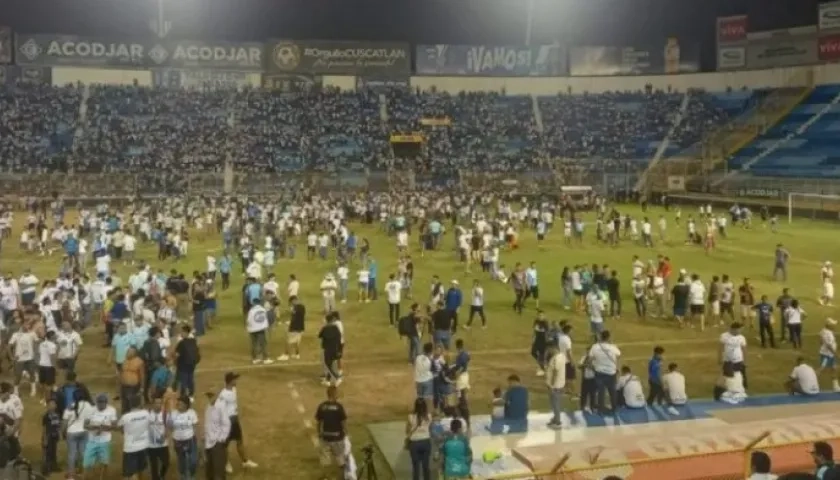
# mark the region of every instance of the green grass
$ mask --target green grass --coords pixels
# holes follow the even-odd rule
[[[716,356],[719,327],[701,333],[692,329],[679,329],[666,320],[637,321],[628,295],[632,257],[655,258],[658,253],[670,256],[675,270],[683,268],[700,274],[707,284],[713,274],[729,274],[737,284],[744,277],[750,277],[758,295],[778,296],[783,284],[771,281],[773,247],[783,242],[792,254],[787,285],[806,309],[804,355],[815,362],[818,345],[814,337],[826,316],[837,315],[833,308],[817,306],[820,263],[840,252],[836,246],[836,225],[804,221],[782,226],[776,235],[758,226],[750,230],[730,227],[730,238],[719,241],[719,249],[707,257],[700,248],[682,245],[683,233],[668,213],[670,242],[648,249],[624,241],[618,249],[593,244],[594,228],[586,232],[585,246],[570,248],[562,245],[561,231],[552,232],[542,247],[537,247],[534,232],[522,231],[519,250],[503,252],[501,261],[508,266],[535,261],[540,274],[541,306],[551,320],[568,320],[577,328],[573,336],[578,354],[588,339],[586,318],[561,309],[560,273],[565,265],[603,263],[619,271],[626,314],[619,320],[608,320],[607,324],[623,353],[623,361],[641,374],[654,344],[664,345],[666,361],[677,361],[687,377],[690,397],[708,397],[719,369]],[[197,381],[199,391],[220,387],[223,371],[241,370],[240,393],[243,423],[251,456],[261,467],[246,474],[250,478],[316,478],[323,472],[307,426],[324,394],[317,382],[319,353],[314,335],[321,321],[318,285],[323,274],[335,268],[334,260],[309,262],[300,256],[294,260],[280,260],[274,271],[281,282],[294,273],[302,282],[301,295],[309,313],[302,360],[279,366],[250,367],[248,339],[243,329],[239,293],[243,276],[236,271],[232,289],[219,295],[220,322],[202,341],[203,359]],[[512,294],[507,287],[476,272],[468,276],[449,249],[453,240],[447,235],[441,251],[427,253],[423,259],[414,251],[416,300],[427,302],[431,276],[437,274],[445,281],[459,279],[468,305],[471,278],[484,278],[488,329],[459,330],[473,356],[471,408],[475,412],[486,411],[492,387],[503,384],[507,375],[516,371],[532,389],[536,408],[546,409],[547,400],[528,353],[534,309],[532,302],[521,317],[511,311]],[[360,304],[353,301],[339,305],[347,331],[346,380],[340,391],[350,418],[351,437],[357,449],[368,441],[365,423],[403,419],[411,404],[414,388],[406,360],[406,346],[388,324],[384,295],[378,302]],[[786,344],[777,350],[760,350],[750,331],[748,357],[750,393],[778,392],[797,355]],[[106,350],[101,347],[101,327],[87,331],[79,369],[81,379],[99,390],[114,390],[110,371],[105,364]],[[56,275],[58,257],[38,257],[17,251],[18,222],[12,240],[5,242],[0,261],[3,271],[19,276],[28,267],[42,280]],[[220,239],[213,234],[204,240],[192,240],[187,260],[158,264],[153,246],[143,246],[138,253],[155,267],[176,268],[185,273],[204,269],[206,252],[220,250]],[[359,235],[369,238],[379,269],[379,284],[382,289],[388,274],[397,270],[395,242],[373,227],[354,225]],[[29,458],[40,458],[37,431],[42,406],[26,396],[26,421],[23,439]],[[269,345],[273,355],[280,355],[283,344],[283,332],[276,332]],[[114,264],[124,282],[132,269]],[[231,448],[235,469],[241,471]],[[648,212],[652,219],[661,211]],[[203,413],[203,402],[196,409]],[[466,307],[460,317],[466,319]]]

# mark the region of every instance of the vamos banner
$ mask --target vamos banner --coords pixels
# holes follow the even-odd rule
[[[259,43],[236,43],[189,41],[120,40],[60,35],[36,34],[34,35],[16,35],[17,64],[28,65],[63,66],[129,67],[158,67],[216,69],[258,71],[262,69],[262,49]]]
[[[265,71],[270,74],[277,73],[305,73],[325,75],[355,75],[388,76],[411,75],[411,63],[410,48],[408,44],[395,42],[357,42],[276,40],[268,43],[265,47]]]
[[[508,76],[512,77],[523,76],[563,76],[568,75],[567,49],[560,45],[516,46],[478,46],[437,44],[439,45],[420,45],[416,47],[415,61],[417,74],[422,75]]]

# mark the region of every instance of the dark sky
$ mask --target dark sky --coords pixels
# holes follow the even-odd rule
[[[397,40],[415,43],[483,44],[512,45],[524,43],[528,14],[528,0],[163,0],[167,18],[173,25],[171,36],[175,38],[260,41],[270,38],[369,40]],[[623,45],[659,43],[674,35],[683,43],[700,43],[704,67],[714,63],[715,17],[747,13],[751,31],[815,24],[818,0],[534,0],[536,4],[532,24],[532,43],[549,43],[557,41],[571,45]],[[0,25],[7,25],[21,33],[57,33],[98,36],[145,37],[151,35],[148,22],[155,16],[158,0],[0,0]]]

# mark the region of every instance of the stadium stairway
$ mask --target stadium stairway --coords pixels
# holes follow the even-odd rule
[[[840,85],[824,85],[815,88],[808,97],[780,122],[730,160],[728,165],[733,174],[746,173],[757,176],[812,178],[840,178],[840,140],[836,137],[840,129]]]
[[[536,95],[531,95],[532,107],[535,123],[537,131],[541,134],[544,132],[544,126],[541,109],[540,108],[538,98]]]

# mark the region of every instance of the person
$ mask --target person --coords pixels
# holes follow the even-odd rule
[[[563,395],[566,384],[566,374],[567,360],[565,354],[559,350],[555,345],[548,350],[548,360],[546,366],[546,383],[548,388],[552,411],[552,417],[548,425],[551,428],[558,428],[562,427],[562,419],[561,419]]]
[[[234,442],[236,443],[237,452],[241,460],[243,468],[256,468],[258,465],[247,457],[245,446],[243,431],[239,418],[239,413],[237,383],[240,375],[234,372],[227,372],[224,377],[225,386],[219,393],[217,397],[216,402],[229,418],[230,428],[227,444]],[[233,469],[228,461],[225,466],[227,473],[232,473]]]
[[[348,453],[346,447],[346,425],[347,417],[344,407],[338,400],[338,391],[335,385],[329,385],[326,391],[327,399],[318,405],[315,416],[322,452],[338,470],[338,478],[343,478],[346,459]]]
[[[429,412],[427,401],[423,398],[417,398],[414,403],[413,413],[408,416],[405,429],[406,433],[406,442],[412,465],[412,480],[431,480],[431,474],[430,465],[432,449],[430,429],[432,418]]]
[[[189,325],[182,325],[181,330],[181,337],[176,345],[175,350],[176,379],[181,395],[186,395],[192,399],[195,394],[195,371],[201,359],[200,349]]]
[[[837,344],[834,330],[836,327],[837,323],[834,319],[828,318],[825,322],[824,328],[820,332],[820,348],[819,348],[820,362],[819,373],[828,372],[832,381],[832,389],[836,392],[840,391],[840,383],[837,378],[836,365],[836,360]]]
[[[762,295],[759,303],[753,306],[758,318],[759,331],[762,348],[766,348],[768,338],[771,348],[776,348],[775,338],[772,325],[773,321],[773,305],[768,302],[768,298],[766,295]]]
[[[794,298],[784,313],[789,332],[790,343],[791,343],[794,349],[802,349],[802,320],[806,315],[805,311],[801,308],[798,300]]]
[[[445,440],[441,448],[444,480],[458,480],[471,478],[472,452],[467,438],[463,432],[463,425],[461,421],[457,419],[453,419],[450,424],[450,431],[451,435]]]
[[[333,384],[337,386],[341,384],[342,380],[342,376],[337,364],[341,357],[341,352],[343,344],[343,334],[338,321],[338,316],[336,312],[329,312],[326,317],[326,323],[322,327],[318,335],[321,343],[324,371],[322,378],[322,384],[326,386]]]
[[[807,364],[804,357],[798,357],[794,367],[788,379],[785,383],[786,390],[792,395],[797,394],[810,396],[819,394],[820,390],[817,374],[813,367]]]
[[[162,397],[154,397],[148,410],[149,416],[149,435],[148,458],[150,465],[152,480],[164,480],[169,469],[170,459],[167,437],[167,423],[169,414],[166,410]]]
[[[116,409],[108,404],[108,395],[103,392],[96,396],[95,409],[85,418],[84,425],[88,432],[88,436],[83,459],[83,478],[92,469],[96,469],[99,478],[106,478],[111,458],[111,445],[112,435],[111,431],[116,424],[118,419]]]
[[[652,406],[655,403],[662,405],[665,403],[665,393],[663,385],[662,370],[662,357],[664,353],[664,348],[660,346],[656,346],[653,351],[653,355],[648,363],[648,377],[649,391],[647,399],[647,404]]]
[[[250,338],[251,348],[252,364],[257,365],[265,365],[274,364],[273,360],[269,358],[267,351],[267,334],[269,327],[268,314],[264,306],[261,304],[259,299],[256,299],[247,313],[246,328]]]
[[[442,345],[444,349],[448,350],[450,347],[452,334],[454,326],[453,322],[452,311],[445,308],[442,302],[437,303],[437,308],[431,316],[431,321],[433,329],[433,341],[435,345]]]
[[[183,395],[178,398],[175,411],[171,412],[167,418],[167,426],[172,436],[179,476],[179,480],[196,480],[198,461],[198,453],[196,429],[198,422],[198,417],[196,413],[191,407],[191,402],[189,396]]]
[[[674,415],[678,415],[679,411],[674,406],[682,406],[687,403],[686,384],[685,376],[680,372],[676,363],[670,363],[668,366],[668,372],[662,378],[662,380],[667,399],[670,406],[668,412]]]
[[[58,445],[61,435],[62,420],[60,415],[57,410],[57,404],[55,399],[50,399],[47,403],[47,409],[42,418],[42,448],[43,462],[41,474],[47,477],[53,473],[60,471],[58,463]]]
[[[592,345],[587,356],[594,372],[596,401],[598,409],[602,414],[606,411],[605,406],[605,393],[609,396],[612,413],[618,405],[616,394],[616,377],[618,369],[618,363],[621,352],[615,345],[610,342],[611,338],[611,333],[607,330],[603,330],[599,336],[599,341]]]
[[[745,388],[747,387],[745,357],[746,359],[746,350],[747,344],[746,339],[741,333],[742,324],[735,322],[731,324],[729,331],[722,333],[719,340],[720,344],[719,360],[725,369],[728,366],[741,374]]]
[[[541,377],[545,375],[545,363],[547,359],[548,337],[548,333],[550,328],[549,323],[546,319],[543,310],[538,310],[536,319],[533,324],[533,333],[531,349],[531,354],[537,364],[536,376]]]
[[[717,380],[714,390],[714,399],[720,401],[727,403],[734,404],[742,403],[747,397],[746,389],[743,384],[743,378],[740,372],[734,369],[734,367],[730,364],[724,362],[722,375]]]
[[[49,402],[53,395],[56,381],[56,368],[58,348],[55,342],[56,335],[55,331],[47,331],[44,339],[38,346],[38,380],[42,390],[42,397],[41,404],[45,406]]]
[[[122,461],[123,477],[127,480],[139,480],[147,467],[147,459],[150,442],[150,435],[151,419],[149,411],[142,408],[142,397],[137,392],[128,398],[127,403],[129,410],[117,421],[117,426],[121,428],[123,433],[123,452]]]
[[[305,328],[306,307],[300,301],[298,297],[295,296],[290,298],[291,308],[291,312],[286,341],[286,352],[277,359],[280,361],[287,361],[290,359],[300,359],[300,345]],[[332,311],[328,309],[328,313]]]
[[[617,393],[616,397],[619,405],[633,409],[644,408],[646,404],[642,383],[638,377],[632,373],[631,368],[626,365],[621,367],[621,373],[616,383],[616,389]]]
[[[518,375],[513,374],[508,377],[508,387],[504,394],[505,403],[504,416],[505,423],[513,430],[519,430],[523,431],[527,429],[527,419],[530,406],[528,389],[522,385]]]
[[[63,436],[66,440],[67,444],[67,475],[72,478],[77,472],[80,473],[77,469],[80,465],[86,446],[88,434],[85,430],[85,421],[89,414],[93,412],[94,407],[89,394],[86,389],[74,389],[72,395],[72,400],[64,410],[62,415],[63,425]]]
[[[131,408],[130,402],[134,396],[142,394],[142,387],[145,383],[145,379],[146,371],[144,362],[137,353],[136,347],[130,347],[126,355],[126,359],[122,366],[120,373],[120,388],[121,410],[123,414],[128,413]]]
[[[434,352],[434,345],[430,342],[426,342],[423,347],[423,352],[415,357],[414,362],[414,378],[417,398],[421,398],[430,405],[434,396],[434,373],[432,367],[432,356]]]
[[[402,284],[397,280],[395,275],[391,274],[389,277],[389,281],[385,283],[385,290],[387,294],[388,306],[388,312],[389,324],[393,327],[397,325],[397,323],[400,318],[400,307],[402,288]]]
[[[227,474],[226,470],[227,460],[227,442],[231,429],[231,422],[223,407],[217,401],[217,394],[211,390],[205,393],[207,400],[207,405],[204,418],[204,440],[206,476],[207,480],[225,480]]]
[[[833,449],[830,443],[819,441],[814,443],[810,453],[816,466],[814,473],[818,480],[833,480],[838,473],[838,468],[833,459]]]
[[[762,451],[752,451],[750,458],[750,466],[751,476],[746,480],[777,480],[778,476],[771,473],[771,460],[769,455]]]

